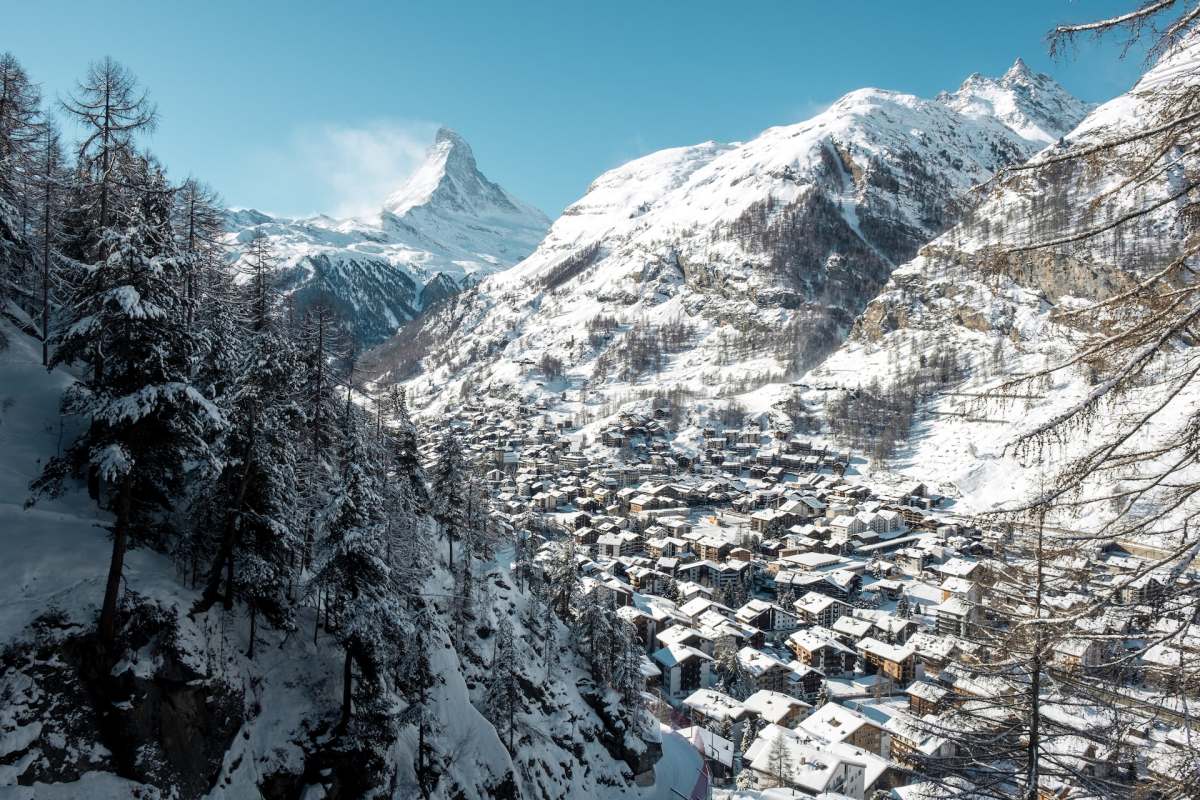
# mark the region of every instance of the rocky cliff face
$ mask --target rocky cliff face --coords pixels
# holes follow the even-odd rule
[[[872,89],[854,91],[808,122],[770,129],[746,143],[709,143],[657,152],[604,174],[558,219],[536,253],[403,332],[404,343],[385,346],[395,379],[422,373],[438,386],[457,380],[537,391],[538,385],[604,387],[610,398],[630,391],[641,377],[706,393],[732,391],[804,372],[842,341],[854,319],[885,284],[895,265],[907,261],[958,217],[961,195],[1005,166],[1021,162],[1077,124],[1088,109],[1048,79],[1018,63],[1000,80],[973,76],[957,91],[932,100]],[[529,369],[545,362],[553,376]]]
[[[301,309],[318,300],[332,305],[358,344],[369,346],[385,340],[404,324],[438,301],[487,275],[510,266],[532,252],[550,225],[542,213],[517,199],[481,173],[469,145],[458,133],[442,128],[422,163],[404,184],[386,200],[376,219],[335,219],[323,216],[300,219],[277,218],[254,210],[235,210],[228,215],[229,241],[237,254],[254,236],[266,236],[280,260],[280,283]]]

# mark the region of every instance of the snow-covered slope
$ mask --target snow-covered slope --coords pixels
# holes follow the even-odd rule
[[[1132,284],[1134,278],[1177,257],[1194,232],[1179,215],[1186,198],[1168,203],[1145,217],[1095,237],[1022,253],[1009,252],[1016,245],[1056,240],[1067,233],[1102,227],[1179,192],[1186,172],[1198,168],[1193,157],[1166,169],[1161,164],[1146,173],[1152,180],[1136,190],[1126,183],[1143,163],[1149,144],[1137,142],[1036,171],[1015,173],[991,188],[985,200],[959,225],[925,247],[916,258],[896,270],[885,289],[864,310],[847,342],[806,379],[809,383],[855,387],[878,381],[885,389],[923,357],[939,349],[953,348],[971,368],[967,381],[929,403],[915,437],[894,466],[924,479],[955,483],[963,494],[963,508],[984,509],[1023,497],[1036,488],[1037,470],[1021,467],[1009,446],[1020,432],[1051,418],[1092,389],[1096,376],[1086,364],[1043,381],[1006,402],[983,402],[1003,379],[1056,364],[1073,354],[1100,321],[1088,315],[1062,316],[1064,312],[1110,296]],[[1043,160],[1077,147],[1113,141],[1164,109],[1181,89],[1200,80],[1200,42],[1164,56],[1129,92],[1095,109],[1057,146],[1038,156]],[[1048,475],[1086,443],[1086,436],[1045,453]],[[1151,374],[1161,377],[1172,369],[1160,363]],[[1133,407],[1107,409],[1104,413],[1127,414]],[[1196,402],[1189,394],[1181,403]]]
[[[304,609],[292,634],[260,628],[256,657],[246,658],[249,627],[241,610],[188,614],[199,594],[170,558],[146,549],[133,549],[125,560],[123,640],[134,644],[109,675],[95,672],[87,638],[93,631],[111,552],[107,512],[98,511],[81,486],[26,510],[29,482],[72,429],[61,430],[58,411],[61,394],[74,379],[63,368],[48,372],[40,365],[40,344],[1,320],[0,332],[11,344],[0,351],[0,678],[0,798],[204,798],[238,800],[314,797],[347,799],[367,796],[405,800],[422,796],[413,772],[418,732],[406,723],[386,757],[396,776],[389,786],[361,786],[369,771],[331,735],[341,697],[343,655],[328,633],[314,639],[312,609]],[[517,589],[506,560],[511,548],[492,564],[480,565],[479,616],[462,637],[448,629],[451,579],[443,564],[435,566],[421,592],[432,598],[428,642],[434,682],[427,694],[434,722],[425,745],[437,782],[424,797],[465,799],[587,797],[667,798],[676,777],[689,789],[699,765],[687,762],[688,744],[665,765],[687,775],[662,775],[655,786],[638,787],[627,765],[610,751],[613,735],[583,695],[593,689],[560,621],[531,614],[529,592]],[[477,707],[483,706],[499,617],[512,621],[521,693],[514,758]],[[555,648],[554,668],[547,666],[547,647]]]
[[[510,266],[531,253],[548,229],[550,221],[539,211],[517,199],[481,174],[469,145],[455,131],[440,129],[425,159],[409,179],[386,200],[377,218],[335,219],[325,216],[297,219],[278,218],[254,210],[231,211],[228,216],[229,242],[238,251],[256,235],[266,235],[281,263],[280,283],[304,305],[320,297],[332,303],[360,343],[373,344],[390,336],[399,326],[464,285]]]
[[[557,220],[541,246],[518,266],[488,279],[379,350],[394,379],[425,373],[415,387],[442,390],[446,383],[466,379],[475,387],[505,384],[524,390],[588,385],[612,400],[633,392],[640,381],[683,386],[709,396],[739,390],[805,371],[841,342],[856,315],[886,282],[892,270],[955,220],[959,196],[1004,166],[1022,161],[1079,122],[1088,108],[1044,76],[1034,75],[1019,62],[1000,80],[973,76],[956,92],[931,100],[871,88],[852,92],[806,123],[772,128],[746,143],[707,143],[657,152],[605,173]]]

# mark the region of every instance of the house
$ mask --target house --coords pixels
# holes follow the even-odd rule
[[[874,623],[870,620],[851,616],[843,615],[836,620],[830,628],[838,637],[841,642],[848,646],[854,646],[859,640],[870,635],[875,627]]]
[[[789,670],[784,691],[787,695],[804,700],[812,700],[818,696],[824,683],[825,676],[821,671],[798,661],[794,660],[787,664]]]
[[[713,676],[711,669],[712,657],[699,649],[685,645],[672,644],[664,647],[654,652],[652,659],[662,672],[662,690],[670,698],[678,700],[689,695],[698,689],[712,686]]]
[[[972,605],[957,596],[953,596],[934,608],[936,619],[936,632],[940,635],[949,635],[965,637],[969,634],[974,614]]]
[[[922,680],[911,682],[905,691],[909,699],[909,709],[915,717],[923,717],[929,714],[935,714],[942,711],[949,693],[946,689]]]
[[[737,654],[738,661],[743,669],[751,678],[756,689],[782,692],[786,689],[789,676],[791,672],[786,664],[778,659],[752,647],[747,646],[740,649]]]
[[[1085,672],[1096,668],[1101,664],[1103,657],[1103,647],[1098,639],[1079,637],[1067,637],[1057,643],[1053,647],[1052,659],[1055,665],[1064,670],[1072,672]]]
[[[854,650],[843,645],[829,629],[818,627],[797,631],[787,638],[787,645],[801,664],[820,670],[825,676],[836,676],[853,671],[857,656]]]
[[[778,631],[790,631],[798,628],[798,620],[795,614],[774,603],[755,598],[750,600],[736,611],[735,615],[737,620],[767,633],[772,633]]]
[[[768,725],[761,731],[743,757],[743,768],[751,770],[759,788],[768,788],[778,785],[780,777],[772,772],[771,748],[782,746],[786,748],[792,769],[787,785],[808,796],[835,795],[864,800],[866,785],[866,767],[863,761],[835,754],[828,749],[813,746],[804,735],[778,725]]]
[[[702,651],[707,655],[712,656],[714,648],[714,641],[697,629],[677,624],[660,631],[657,635],[657,640],[660,645],[666,647],[678,645],[693,647]]]
[[[949,757],[953,754],[955,749],[953,743],[938,734],[936,724],[926,724],[923,719],[899,710],[884,723],[884,729],[890,738],[890,758],[902,766],[913,768],[918,767],[918,758]]]
[[[681,704],[695,724],[707,727],[734,741],[740,741],[744,721],[749,718],[750,714],[739,701],[727,694],[708,688],[702,688],[695,691],[686,697]]]
[[[767,723],[789,728],[794,728],[811,709],[810,705],[784,693],[767,690],[759,690],[742,702],[742,706],[749,714],[758,718]]]
[[[640,536],[630,531],[615,531],[598,536],[596,542],[597,557],[616,558],[622,556],[630,556],[636,553],[640,547]]]
[[[878,755],[885,755],[889,737],[885,733],[881,725],[861,713],[834,702],[827,702],[816,709],[799,723],[798,729],[810,733],[823,740],[833,742],[844,742]]]
[[[677,730],[677,733],[692,744],[696,749],[702,753],[710,773],[717,780],[727,779],[732,773],[734,761],[735,747],[733,741],[718,734],[702,726],[691,726]]]
[[[891,645],[874,638],[868,637],[858,642],[857,649],[862,654],[867,673],[879,672],[898,684],[904,685],[914,679],[916,670],[915,652],[911,647]]]

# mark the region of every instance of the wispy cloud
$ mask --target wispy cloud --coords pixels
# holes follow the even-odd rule
[[[340,217],[372,214],[380,208],[385,198],[399,187],[421,162],[438,126],[432,123],[389,120],[378,120],[359,125],[326,124],[296,128],[278,149],[266,154],[265,158],[290,189],[287,194],[298,195],[291,203],[293,211],[306,208]]]

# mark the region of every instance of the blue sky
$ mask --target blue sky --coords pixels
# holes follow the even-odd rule
[[[1131,0],[1005,0],[999,3],[952,0],[733,3],[604,0],[600,2],[284,2],[21,2],[3,0],[0,48],[13,51],[49,96],[62,96],[92,60],[107,54],[127,64],[142,80],[160,106],[161,124],[149,143],[178,176],[194,173],[220,190],[229,204],[288,214],[364,212],[375,207],[417,160],[439,123],[455,128],[470,142],[485,174],[554,217],[604,170],[656,149],[710,140],[748,139],[766,127],[803,120],[851,89],[875,86],[928,96],[957,86],[971,71],[1000,75],[1018,55],[1086,100],[1102,101],[1128,88],[1144,66],[1136,55],[1121,61],[1116,44],[1081,43],[1073,57],[1053,62],[1046,54],[1044,34],[1056,22],[1084,20],[1130,8]]]

